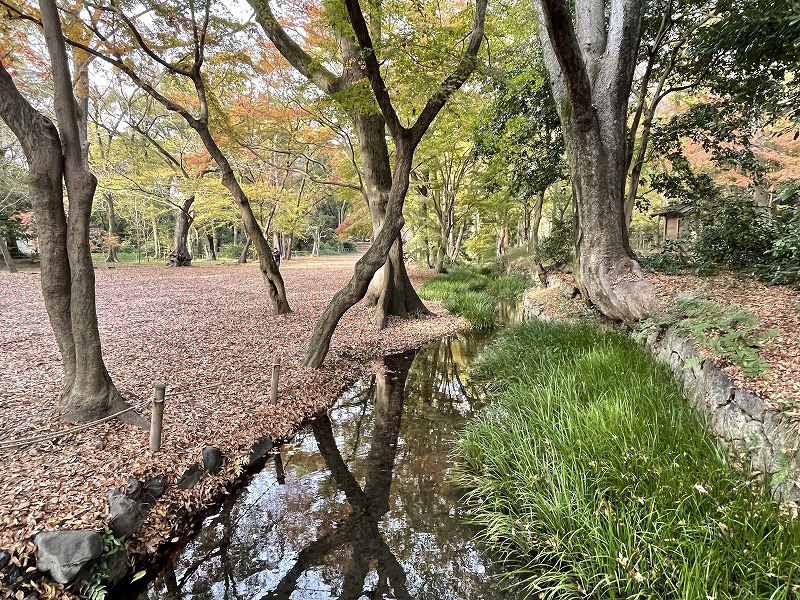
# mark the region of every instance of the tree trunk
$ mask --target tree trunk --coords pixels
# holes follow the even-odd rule
[[[247,255],[250,249],[252,243],[250,238],[248,236],[245,245],[239,257],[238,263],[243,264],[247,263]]]
[[[455,263],[459,255],[463,240],[465,229],[466,223],[462,221],[461,225],[460,225],[458,234],[450,256],[451,263]]]
[[[354,119],[358,135],[373,231],[373,239],[376,239],[384,224],[386,216],[386,207],[392,184],[392,174],[383,118],[380,114],[357,114]],[[375,307],[375,322],[380,329],[385,327],[389,316],[409,317],[410,315],[431,314],[417,294],[408,277],[403,257],[401,236],[399,231],[386,263],[373,277],[364,300],[367,304]]]
[[[545,192],[546,191],[541,191],[538,195],[536,204],[534,209],[533,222],[531,226],[531,243],[532,245],[529,250],[537,249],[539,242],[539,232],[541,224]]]
[[[222,177],[222,183],[231,194],[242,218],[246,232],[258,252],[259,265],[263,280],[272,304],[273,314],[279,315],[291,312],[291,308],[287,299],[283,279],[273,259],[271,250],[260,225],[252,210],[249,199],[240,185],[228,160],[211,135],[206,123],[198,121],[193,121],[189,124],[197,131],[205,147],[218,166]]]
[[[217,259],[215,247],[214,236],[210,233],[206,233],[206,239],[208,246],[209,257],[211,261],[216,261]]]
[[[0,65],[0,115],[19,139],[28,160],[30,197],[35,211],[39,233],[42,287],[45,304],[62,357],[64,385],[59,404],[62,415],[69,420],[91,420],[109,415],[127,407],[110,378],[103,362],[96,314],[93,265],[89,248],[89,222],[96,181],[86,167],[85,150],[82,146],[67,58],[57,8],[53,0],[43,0],[40,4],[45,37],[52,64],[55,110],[61,131],[57,130],[51,121],[36,111],[19,93],[5,69]],[[62,180],[66,184],[69,200],[68,221],[64,210]],[[146,426],[146,421],[129,414],[127,420]]]
[[[108,247],[108,253],[106,258],[106,262],[118,263],[117,250],[118,246],[117,227],[117,220],[114,205],[113,196],[110,192],[106,192],[104,195],[108,210],[108,222],[109,226]]]
[[[10,273],[17,273],[18,271],[14,263],[10,253],[7,245],[6,240],[1,234],[0,236],[0,254],[2,254],[6,266]]]
[[[627,166],[626,131],[627,106],[642,24],[643,0],[613,0],[607,29],[604,0],[577,0],[575,7],[577,18],[577,36],[566,0],[542,0],[536,3],[539,13],[539,33],[564,134],[576,204],[577,248],[576,278],[584,295],[605,315],[616,320],[633,321],[646,317],[655,301],[653,286],[645,280],[637,262],[629,255],[623,198]]]
[[[191,266],[192,258],[188,248],[188,237],[189,231],[193,218],[190,213],[191,207],[195,199],[194,195],[186,199],[181,207],[176,210],[176,222],[173,243],[173,249],[168,257],[166,266],[171,267],[186,267]]]

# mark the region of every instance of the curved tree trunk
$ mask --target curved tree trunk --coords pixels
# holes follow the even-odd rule
[[[188,248],[188,236],[190,227],[193,219],[190,213],[191,207],[195,199],[194,195],[185,200],[183,205],[176,212],[176,221],[173,245],[173,249],[168,257],[167,267],[182,267],[191,266],[192,258]]]
[[[46,308],[62,357],[64,385],[60,401],[61,414],[68,420],[90,420],[109,415],[127,407],[111,380],[102,358],[95,303],[94,274],[88,239],[89,221],[96,180],[88,171],[81,142],[67,58],[57,9],[53,0],[44,0],[40,3],[46,40],[52,63],[55,107],[61,131],[57,130],[51,121],[34,109],[19,93],[8,73],[0,66],[0,114],[20,141],[29,164],[29,188],[39,230],[42,290]],[[69,196],[69,220],[64,213],[62,179],[66,185]],[[127,419],[145,427],[146,421],[129,414]]]
[[[379,114],[357,114],[354,119],[358,135],[373,231],[373,239],[376,238],[384,225],[387,203],[392,184],[392,172],[386,139],[384,118]],[[409,279],[403,258],[401,234],[398,232],[385,265],[374,275],[364,299],[367,304],[375,307],[375,316],[377,327],[384,328],[389,316],[409,317],[410,315],[431,314],[419,297]]]
[[[616,320],[633,321],[643,318],[650,312],[655,300],[653,285],[645,280],[638,264],[629,254],[623,196],[627,169],[626,126],[627,108],[642,23],[644,0],[613,0],[608,21],[604,0],[575,0],[576,26],[566,0],[542,0],[535,3],[539,13],[539,33],[555,99],[564,133],[576,205],[577,227],[577,262],[575,273],[582,292],[604,315]]]

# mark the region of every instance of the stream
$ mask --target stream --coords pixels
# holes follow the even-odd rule
[[[490,556],[472,540],[477,530],[467,524],[458,500],[463,493],[448,481],[450,442],[484,403],[482,389],[468,378],[467,366],[492,335],[470,332],[430,343],[417,351],[384,357],[380,372],[359,381],[339,399],[328,415],[319,416],[280,451],[284,478],[271,462],[216,514],[206,519],[201,530],[167,565],[138,600],[166,598],[303,600],[339,598],[350,600],[385,599],[447,600],[523,598],[506,589],[508,580],[497,580]],[[506,307],[501,312],[504,321],[515,321],[515,311]]]

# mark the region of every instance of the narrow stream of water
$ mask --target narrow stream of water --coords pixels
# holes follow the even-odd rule
[[[461,492],[449,482],[449,442],[483,404],[483,390],[471,382],[465,368],[490,337],[481,334],[469,333],[434,342],[415,352],[385,357],[382,372],[360,381],[338,401],[329,416],[320,416],[281,451],[286,480],[276,478],[276,469],[270,466],[254,477],[246,489],[205,522],[202,530],[166,568],[139,598],[256,599],[339,599],[357,600],[388,598],[424,600],[520,599],[495,577],[490,557],[472,541],[475,530],[466,524],[458,502]]]

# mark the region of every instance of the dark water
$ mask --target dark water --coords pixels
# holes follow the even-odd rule
[[[395,599],[439,600],[520,598],[492,575],[496,572],[488,555],[472,541],[476,530],[464,524],[459,499],[461,492],[447,480],[449,442],[482,405],[482,390],[470,381],[465,369],[487,337],[472,333],[438,341],[415,352],[384,358],[384,372],[361,381],[339,400],[329,416],[320,417],[281,452],[286,481],[281,485],[271,464],[253,479],[244,491],[204,524],[203,529],[164,570],[139,599],[170,598],[227,599]]]

